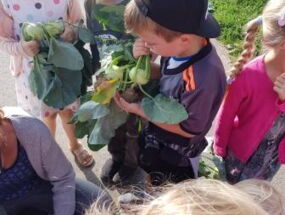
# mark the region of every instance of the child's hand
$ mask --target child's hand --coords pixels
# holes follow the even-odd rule
[[[276,79],[274,83],[274,88],[273,86],[274,91],[278,94],[279,98],[281,101],[285,101],[285,73],[282,74],[276,78]]]
[[[129,113],[133,113],[140,116],[140,112],[142,111],[140,105],[137,103],[129,103],[124,99],[122,98],[118,92],[116,92],[116,94],[114,98],[115,101],[118,106],[123,110]]]
[[[31,57],[33,57],[38,54],[39,50],[39,42],[34,40],[32,41],[25,42],[27,41],[21,41],[22,46],[24,51],[26,54],[27,55]]]
[[[133,47],[133,54],[134,58],[137,58],[144,55],[149,55],[150,53],[150,49],[145,46],[145,41],[144,41],[141,39],[137,39],[134,44]]]
[[[65,24],[65,28],[63,33],[60,36],[61,39],[68,42],[72,42],[74,41],[76,37],[76,33],[73,28],[73,27],[68,24]]]

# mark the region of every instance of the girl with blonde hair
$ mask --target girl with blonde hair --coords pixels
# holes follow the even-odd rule
[[[160,192],[155,195],[158,197],[150,197],[143,205],[128,205],[128,207],[124,206],[120,213],[121,214],[142,215],[209,215],[284,215],[283,204],[283,200],[281,194],[274,189],[270,184],[260,180],[246,180],[236,185],[231,185],[225,182],[210,179],[200,178],[195,180],[189,180],[181,182],[177,184],[173,184],[162,187]],[[120,214],[117,212],[111,206],[108,211],[106,208],[100,209],[95,202],[93,206],[85,215],[101,215]]]
[[[242,180],[251,178],[262,179],[271,179],[278,170],[281,164],[285,164],[285,117],[284,113],[285,109],[285,66],[284,62],[285,56],[285,0],[272,0],[267,3],[264,9],[262,17],[250,21],[247,27],[243,52],[231,71],[230,78],[230,82],[225,100],[220,110],[214,142],[214,150],[217,155],[222,156],[225,160],[225,164],[227,179],[230,183],[235,183]],[[254,42],[259,28],[262,24],[262,40],[267,52],[246,64],[252,56],[254,51]]]

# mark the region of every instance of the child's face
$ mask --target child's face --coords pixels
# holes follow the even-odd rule
[[[181,37],[174,38],[173,40],[169,42],[167,41],[162,37],[154,33],[149,31],[146,31],[139,34],[139,37],[146,42],[146,47],[150,48],[151,52],[166,57],[176,56],[177,57],[183,57],[184,52],[185,48],[185,45]]]

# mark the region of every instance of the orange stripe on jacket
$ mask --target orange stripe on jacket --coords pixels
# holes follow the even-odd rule
[[[185,89],[186,91],[195,90],[196,86],[195,85],[195,81],[194,77],[193,68],[191,65],[190,67],[184,70],[183,73],[183,79],[185,83]]]

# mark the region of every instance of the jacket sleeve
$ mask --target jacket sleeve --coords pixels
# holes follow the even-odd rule
[[[40,138],[41,142],[41,146],[42,162],[43,168],[46,174],[46,180],[48,180],[52,183],[53,187],[53,193],[54,215],[73,215],[75,210],[75,174],[72,167],[70,163],[65,156],[60,148],[55,141],[46,127],[42,122],[41,125],[41,136]]]
[[[19,42],[13,38],[13,22],[14,22],[12,18],[5,9],[2,3],[2,1],[0,1],[0,46],[0,50],[5,52],[13,56],[23,56],[27,57],[27,56],[23,49],[22,44],[23,43]]]
[[[227,153],[227,148],[231,135],[232,130],[236,123],[238,123],[238,117],[239,107],[246,97],[247,93],[246,92],[245,79],[244,74],[240,74],[228,87],[225,98],[222,104],[218,114],[215,133],[214,142],[214,153],[220,156],[225,157]]]

